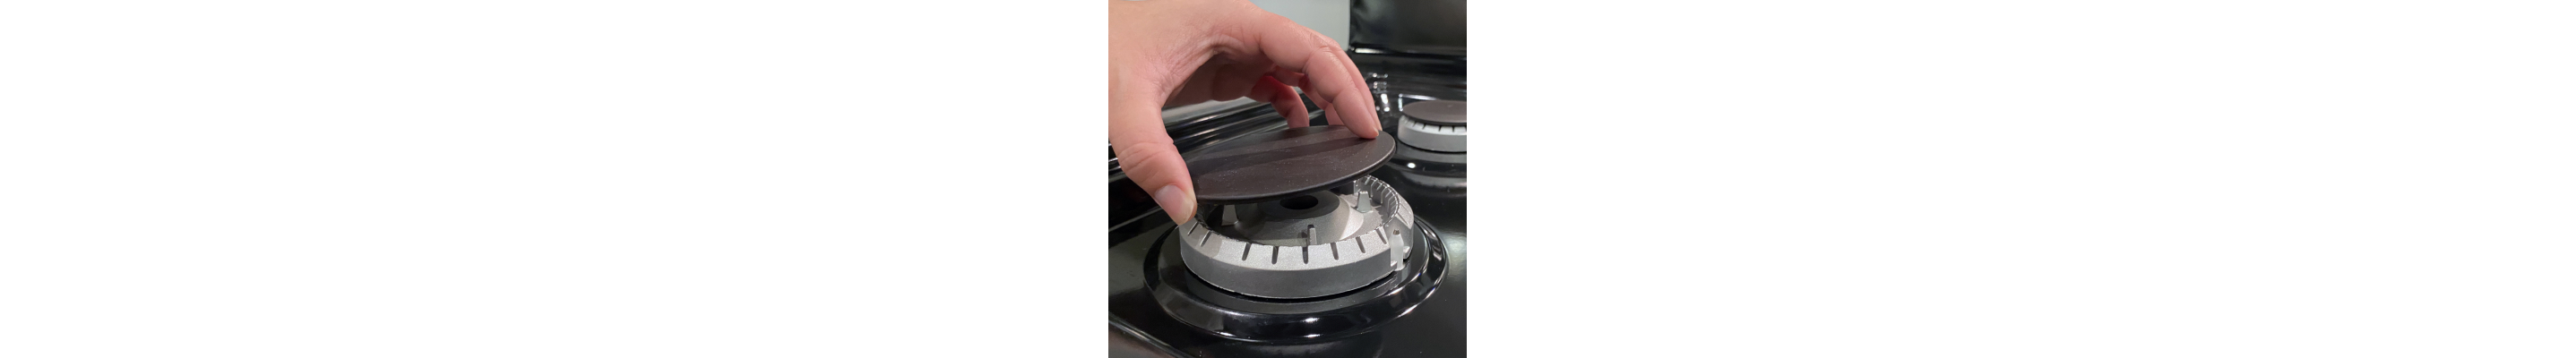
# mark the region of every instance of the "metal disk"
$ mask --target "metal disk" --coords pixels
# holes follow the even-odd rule
[[[1193,176],[1198,201],[1203,205],[1223,205],[1272,201],[1347,183],[1363,175],[1388,158],[1397,144],[1390,140],[1362,139],[1343,126],[1311,126],[1250,135],[1243,138],[1218,144],[1189,158],[1187,164]]]

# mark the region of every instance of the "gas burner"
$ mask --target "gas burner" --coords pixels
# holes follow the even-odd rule
[[[1411,210],[1394,190],[1364,174],[1389,158],[1397,146],[1390,140],[1365,139],[1341,125],[1284,129],[1218,145],[1188,161],[1203,209],[1180,228],[1190,250],[1184,250],[1184,261],[1203,281],[1242,295],[1276,299],[1312,298],[1351,291],[1390,273],[1409,246],[1402,236],[1413,221]]]
[[[1109,305],[1112,357],[1466,357],[1467,280],[1466,157],[1463,134],[1466,88],[1464,59],[1353,52],[1349,54],[1367,79],[1383,131],[1376,139],[1361,139],[1347,127],[1317,125],[1292,128],[1268,106],[1252,103],[1216,113],[1166,113],[1166,128],[1188,164],[1198,209],[1187,221],[1171,222],[1148,193],[1119,170],[1115,153],[1110,153]],[[1310,108],[1305,123],[1325,122],[1321,108]],[[1321,268],[1338,253],[1346,263]],[[1369,256],[1354,258],[1364,243]]]
[[[1398,125],[1398,139],[1411,146],[1426,150],[1444,152],[1467,152],[1467,103],[1463,101],[1439,100],[1427,100],[1403,104]]]
[[[1407,232],[1414,220],[1410,207],[1397,192],[1375,178],[1363,176],[1356,181],[1327,190],[1295,195],[1275,201],[1211,207],[1182,227],[1179,233],[1185,247],[1181,256],[1191,271],[1209,284],[1242,295],[1274,299],[1305,299],[1349,292],[1379,280],[1400,268],[1401,260],[1413,248]]]
[[[1305,126],[1301,129],[1282,129],[1220,145],[1190,159],[1190,174],[1198,183],[1198,202],[1207,204],[1179,232],[1189,250],[1182,250],[1182,260],[1200,280],[1236,293],[1268,299],[1306,299],[1344,293],[1394,273],[1411,246],[1404,235],[1414,222],[1414,212],[1394,190],[1367,174],[1399,148],[1386,139],[1362,139],[1347,126]]]
[[[1417,222],[1411,205],[1388,183],[1366,174],[1386,163],[1400,145],[1391,139],[1364,139],[1343,126],[1315,126],[1260,133],[1221,143],[1188,161],[1203,209],[1159,238],[1150,252],[1144,276],[1156,304],[1171,318],[1200,331],[1235,340],[1266,342],[1330,340],[1373,329],[1406,314],[1430,296],[1446,269],[1444,250],[1435,231]]]
[[[1199,331],[1234,340],[1280,344],[1336,341],[1381,327],[1409,313],[1432,297],[1448,270],[1447,252],[1440,233],[1427,224],[1417,223],[1390,241],[1411,249],[1398,250],[1371,249],[1393,265],[1380,277],[1373,277],[1354,290],[1311,298],[1277,299],[1246,295],[1216,287],[1189,262],[1195,253],[1193,238],[1177,230],[1161,238],[1149,252],[1143,277],[1154,302],[1169,318]],[[1353,251],[1345,244],[1344,253]]]

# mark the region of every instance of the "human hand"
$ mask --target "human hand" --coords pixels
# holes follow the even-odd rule
[[[1381,130],[1370,95],[1358,70],[1336,41],[1242,0],[1158,0],[1109,2],[1109,139],[1125,173],[1148,192],[1175,222],[1187,222],[1196,211],[1195,191],[1188,168],[1163,127],[1160,111],[1165,105],[1251,98],[1272,103],[1292,127],[1307,127],[1309,115],[1291,83],[1322,108],[1329,124],[1344,126],[1363,138],[1375,139]]]

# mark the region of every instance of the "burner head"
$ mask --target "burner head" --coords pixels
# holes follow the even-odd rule
[[[1403,114],[1413,118],[1422,123],[1447,126],[1465,126],[1467,122],[1467,103],[1463,101],[1437,100],[1428,100],[1409,103],[1401,110]]]
[[[1409,205],[1386,183],[1363,175],[1356,180],[1324,190],[1295,194],[1281,200],[1209,207],[1179,229],[1177,238],[1184,264],[1203,281],[1218,288],[1248,296],[1275,299],[1300,299],[1322,297],[1361,289],[1397,271],[1411,251],[1414,219]]]
[[[1467,103],[1463,101],[1429,100],[1405,104],[1398,122],[1397,138],[1404,143],[1420,149],[1443,152],[1466,152],[1467,130]]]
[[[1311,126],[1258,134],[1218,144],[1189,157],[1187,164],[1193,176],[1198,202],[1204,205],[1228,205],[1276,201],[1349,183],[1388,159],[1397,145],[1394,141],[1361,138],[1343,126]]]

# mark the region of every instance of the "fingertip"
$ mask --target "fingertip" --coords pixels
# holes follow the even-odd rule
[[[1189,191],[1176,184],[1165,186],[1155,191],[1152,196],[1159,206],[1177,223],[1185,223],[1189,221],[1195,212],[1195,198]]]
[[[1374,139],[1383,131],[1382,122],[1378,119],[1377,114],[1371,106],[1365,106],[1360,110],[1354,111],[1359,118],[1346,119],[1345,123],[1355,131],[1362,137]]]

